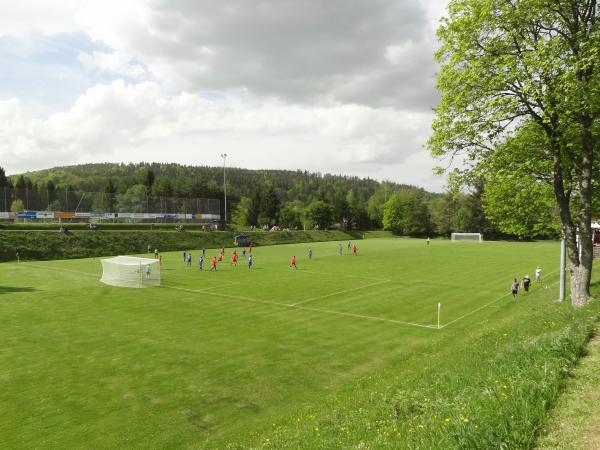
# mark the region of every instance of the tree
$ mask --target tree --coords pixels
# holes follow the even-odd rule
[[[341,190],[336,190],[333,200],[333,218],[336,222],[341,224],[343,228],[347,228],[350,224],[351,219],[350,214],[350,208],[348,202],[346,198],[347,194]]]
[[[157,178],[153,184],[152,190],[152,194],[160,198],[160,206],[159,208],[161,213],[169,212],[170,209],[168,199],[172,196],[173,192],[173,188],[170,179],[166,177],[162,176]]]
[[[320,200],[316,200],[308,205],[305,210],[305,217],[309,228],[317,227],[323,230],[327,229],[331,226],[333,218],[333,210],[332,206]]]
[[[56,187],[53,181],[52,180],[48,180],[46,184],[47,202],[48,207],[50,206],[49,205],[55,202],[57,198],[56,193]]]
[[[437,56],[441,64],[438,86],[442,93],[428,146],[435,157],[464,154],[466,161],[473,163],[470,170],[525,125],[535,127],[537,133],[544,136],[544,145],[539,159],[550,164],[546,174],[550,178],[563,232],[569,249],[571,296],[572,305],[579,306],[588,302],[592,263],[591,219],[594,163],[600,139],[600,97],[597,93],[600,87],[599,64],[600,34],[598,18],[600,12],[596,0],[450,0],[448,17],[444,19],[438,33],[441,44]],[[577,228],[581,237],[581,247],[577,243]]]
[[[384,228],[392,231],[397,234],[403,234],[413,236],[425,236],[430,234],[432,230],[431,221],[429,210],[422,194],[413,191],[401,190],[392,195],[385,204],[383,210],[384,211],[383,220]]]
[[[25,204],[26,194],[25,190],[26,186],[26,181],[24,176],[23,175],[19,175],[16,180],[14,184],[15,192],[15,198],[24,202]]]
[[[280,204],[272,183],[269,181],[263,186],[260,198],[260,210],[261,224],[268,224],[272,225],[276,223],[279,215]]]
[[[232,213],[232,221],[235,225],[242,226],[246,226],[250,225],[248,218],[248,214],[252,203],[251,199],[246,197],[242,197],[238,203],[234,206]]]
[[[260,192],[256,189],[251,199],[250,205],[247,212],[247,220],[249,225],[258,226],[258,219],[260,214],[261,208],[261,201]]]
[[[148,193],[151,193],[150,192],[155,180],[155,176],[154,171],[150,168],[148,167],[143,177],[143,183],[147,188]]]
[[[371,224],[365,202],[360,202],[352,189],[347,193],[346,199],[349,209],[349,221],[347,225],[349,229],[355,228],[356,229],[368,229],[371,225]]]
[[[369,199],[367,209],[370,220],[376,225],[383,226],[383,209],[384,205],[397,189],[398,187],[389,182],[383,182],[375,192]]]
[[[5,171],[3,167],[0,167],[0,188],[6,187],[9,186],[9,181],[7,177],[6,176]]]
[[[301,202],[297,201],[290,202],[286,202],[280,211],[280,222],[282,226],[294,229],[302,227],[302,216],[303,208]]]
[[[25,206],[22,200],[18,199],[13,201],[10,208],[11,212],[20,212],[25,210]]]
[[[485,189],[482,193],[483,206],[487,218],[499,226],[500,231],[523,238],[546,237],[559,235],[560,227],[551,181],[546,175],[550,169],[549,164],[536,156],[542,150],[537,147],[544,144],[543,135],[536,135],[537,128],[528,126],[521,128],[515,136],[510,138],[493,153],[487,156],[478,166],[478,172],[486,181]]]
[[[105,211],[111,212],[115,212],[116,208],[116,193],[117,191],[112,179],[109,178],[104,188],[104,207]]]
[[[390,230],[396,234],[405,234],[406,232],[405,228],[408,205],[410,201],[410,193],[403,190],[395,193],[386,201],[383,207],[383,225],[386,230]]]
[[[138,184],[131,187],[123,194],[117,194],[116,199],[118,212],[140,213],[145,211],[146,207],[146,200],[147,198],[145,185]]]

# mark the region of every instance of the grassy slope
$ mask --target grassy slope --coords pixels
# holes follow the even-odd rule
[[[236,232],[213,232],[209,233],[190,231],[183,232],[167,231],[140,231],[136,230],[124,231],[110,231],[103,229],[97,231],[72,231],[67,234],[51,231],[34,230],[30,231],[0,231],[0,261],[14,261],[17,248],[21,259],[65,259],[136,253],[146,251],[148,244],[162,252],[202,247],[213,248],[232,245]],[[262,232],[246,233],[256,245],[269,245],[285,243],[353,239],[360,236],[360,232],[320,231]]]
[[[592,450],[600,448],[600,391],[600,374],[599,370],[600,364],[600,338],[596,336],[588,346],[586,356],[576,368],[572,377],[567,382],[563,394],[551,412],[548,422],[545,426],[543,432],[544,436],[539,442],[537,448],[541,450],[560,449],[558,450],[576,449],[583,450],[587,449]]]
[[[504,297],[511,277],[531,272],[536,263],[548,269],[556,263],[556,243],[511,243],[459,244],[435,241],[428,249],[422,240],[379,239],[360,242],[360,257],[337,256],[335,243],[311,244],[316,255],[311,262],[304,259],[307,244],[256,248],[254,269],[222,267],[217,273],[200,273],[181,264],[178,253],[165,255],[162,288],[141,290],[118,289],[96,283],[100,263],[96,259],[0,265],[0,318],[5,325],[0,330],[0,443],[9,448],[55,447],[204,448],[261,446],[279,448],[417,447],[428,448],[484,447],[508,441],[510,447],[531,443],[548,401],[552,401],[564,372],[572,363],[597,315],[594,309],[578,311],[551,302],[554,290],[538,287],[517,301]],[[495,299],[493,304],[439,331],[400,323],[434,324],[436,302],[443,302],[443,323],[448,323]],[[300,271],[286,268],[291,253],[300,256]],[[547,284],[556,279],[549,273]]]

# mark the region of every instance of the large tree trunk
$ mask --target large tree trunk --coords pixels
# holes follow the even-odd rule
[[[581,114],[581,131],[582,141],[581,164],[579,180],[579,212],[577,218],[579,237],[578,247],[579,253],[578,258],[580,267],[571,267],[571,298],[573,306],[581,306],[587,303],[591,298],[589,289],[591,281],[593,258],[593,245],[591,224],[592,218],[592,180],[593,172],[594,138],[592,132],[593,121],[587,114]]]
[[[591,270],[582,264],[576,266],[571,263],[570,268],[570,278],[571,302],[574,307],[579,307],[585,305],[590,300],[589,285],[589,281],[591,274]]]
[[[591,278],[593,255],[593,246],[591,234],[591,167],[589,159],[585,160],[584,172],[580,186],[580,212],[577,222],[579,229],[577,229],[570,210],[571,206],[570,196],[566,194],[561,165],[560,152],[555,150],[554,157],[553,186],[556,197],[559,214],[563,227],[563,234],[567,245],[570,264],[570,282],[571,302],[574,307],[584,306],[590,299],[589,289]],[[576,235],[579,234],[579,243]]]

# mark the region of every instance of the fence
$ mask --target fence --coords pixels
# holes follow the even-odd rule
[[[217,199],[187,197],[185,198],[161,196],[157,197],[148,196],[142,191],[111,195],[101,192],[95,192],[60,190],[39,190],[26,188],[18,189],[3,187],[0,191],[0,211],[7,212],[14,212],[18,210],[39,211],[83,212],[100,214],[105,213],[149,213],[172,214],[198,214],[221,215],[221,201]]]

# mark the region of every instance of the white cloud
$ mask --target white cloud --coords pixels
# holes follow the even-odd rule
[[[89,53],[80,53],[77,58],[87,70],[105,72],[123,76],[133,79],[144,79],[148,78],[148,72],[144,66],[117,52],[109,53],[97,51]]]
[[[98,85],[81,96],[70,110],[40,119],[28,117],[18,99],[0,102],[0,153],[9,173],[56,165],[92,161],[176,161],[187,164],[213,164],[218,162],[218,153],[228,151],[232,164],[258,168],[307,168],[324,172],[361,174],[375,176],[390,167],[402,167],[413,154],[421,151],[418,131],[429,123],[430,113],[419,114],[355,105],[315,107],[260,101],[253,97],[225,96],[211,99],[188,93],[170,94],[156,82],[127,84],[120,80],[108,85]],[[392,178],[402,182],[402,172]]]
[[[432,53],[435,46],[426,6],[418,1],[362,0],[266,0],[259,3],[243,1],[222,2],[218,0],[159,0],[151,2],[120,2],[118,8],[105,7],[105,3],[89,4],[77,16],[78,23],[95,39],[105,43],[118,52],[133,56],[150,70],[155,78],[174,88],[191,92],[245,90],[257,95],[304,103],[342,102],[427,110],[435,99],[432,77],[435,69]],[[397,58],[391,63],[386,52],[390,48],[398,48],[411,41],[411,51],[405,54],[403,64]]]
[[[76,31],[80,28],[75,19],[75,15],[81,4],[81,0],[45,0],[41,2],[36,0],[20,0],[18,1],[5,1],[0,3],[0,36],[19,36],[36,33],[44,34],[65,33]]]
[[[36,98],[0,100],[0,158],[10,173],[61,164],[97,161],[176,161],[188,164],[219,164],[219,152],[226,151],[235,165],[256,168],[296,168],[390,179],[440,189],[443,180],[431,178],[432,162],[423,147],[430,133],[431,108],[437,100],[434,84],[435,25],[445,10],[446,0],[371,0],[265,0],[260,2],[205,0],[45,0],[42,4],[29,0],[0,6],[0,36],[41,34],[51,39],[53,34],[75,32],[89,36],[95,43],[77,51],[81,77],[93,80],[81,87],[124,76],[132,85],[119,80],[68,96],[79,99],[69,107],[37,109],[55,111],[38,118],[28,114],[27,105],[52,97],[40,93]],[[20,52],[21,57],[35,59],[40,52]],[[36,77],[30,70],[24,77]]]

